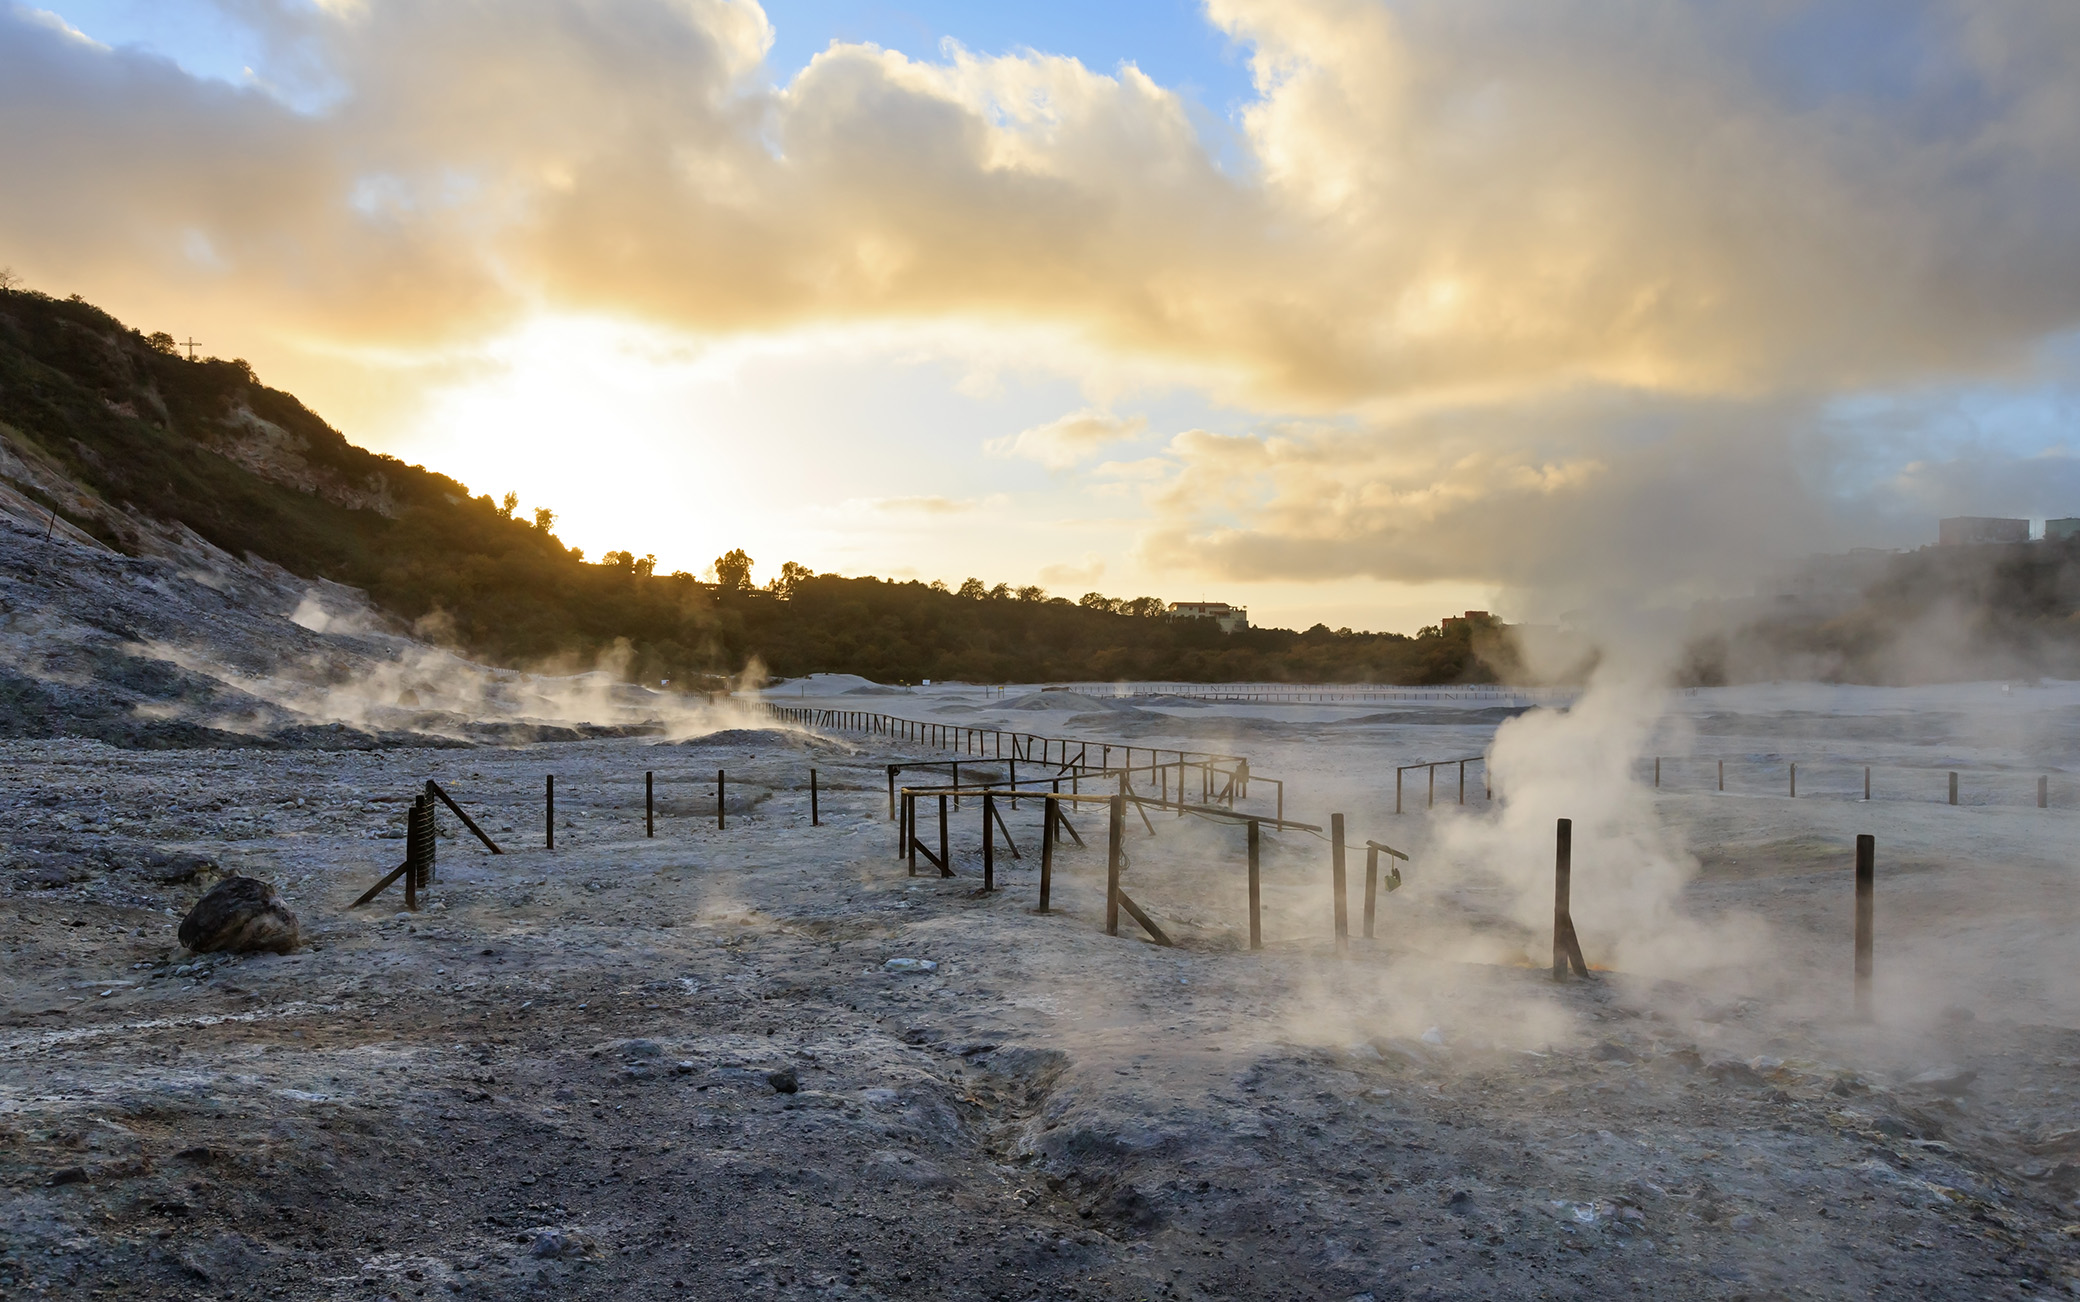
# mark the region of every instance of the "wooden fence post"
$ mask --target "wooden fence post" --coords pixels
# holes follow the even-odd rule
[[[1261,949],[1260,849],[1261,832],[1260,821],[1251,817],[1247,827],[1247,856],[1250,946],[1252,951]]]
[[[1871,988],[1874,963],[1874,835],[1859,834],[1856,843],[1855,870],[1855,999],[1857,1015],[1869,1017],[1872,1009]]]
[[[1052,863],[1056,841],[1055,822],[1055,802],[1052,796],[1043,793],[1043,820],[1041,850],[1039,903],[1038,912],[1049,913],[1050,906]]]
[[[1332,877],[1335,941],[1338,952],[1346,952],[1348,948],[1348,930],[1344,825],[1344,815],[1334,812],[1331,816]]]
[[[985,792],[983,799],[983,864],[984,876],[983,891],[988,892],[993,890],[994,880],[994,835],[995,809],[993,793]]]
[[[1106,932],[1107,936],[1116,936],[1118,932],[1119,900],[1123,853],[1125,800],[1116,794],[1108,802],[1109,815],[1108,826]]]

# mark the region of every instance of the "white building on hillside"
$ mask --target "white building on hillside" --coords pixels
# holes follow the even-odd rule
[[[1216,621],[1222,632],[1229,633],[1248,628],[1246,608],[1236,607],[1220,602],[1172,602],[1168,607],[1170,618],[1210,619]]]

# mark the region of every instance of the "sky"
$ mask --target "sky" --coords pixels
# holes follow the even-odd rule
[[[697,573],[728,547],[829,571],[1245,603],[1257,623],[1410,631],[1468,607],[1533,621],[1613,598],[1668,606],[1741,592],[1803,553],[1931,543],[1939,515],[2080,516],[2080,9],[2066,0],[1543,0],[1151,0],[1141,4],[683,0],[0,0],[0,267],[251,364],[360,443],[557,512],[559,536],[593,556],[624,548]]]

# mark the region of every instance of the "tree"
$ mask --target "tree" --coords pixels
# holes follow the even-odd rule
[[[168,355],[176,355],[178,346],[176,341],[169,333],[162,331],[156,331],[146,337],[146,344],[156,351]]]
[[[978,600],[983,599],[988,595],[988,588],[979,578],[969,577],[963,581],[957,591],[957,595],[966,598]]]
[[[986,597],[991,600],[1008,600],[1012,594],[1008,583],[999,583],[987,590]]]
[[[555,519],[555,514],[551,509],[544,506],[535,508],[534,513],[535,526],[544,533],[548,533],[552,530]]]
[[[1083,595],[1076,604],[1085,609],[1103,612],[1117,612],[1122,603],[1107,597],[1101,593],[1093,591]]]
[[[633,560],[632,567],[634,574],[638,577],[646,579],[650,578],[654,575],[656,560],[654,554],[646,554],[643,558]]]
[[[9,267],[0,267],[0,294],[11,293],[21,286],[23,280]]]
[[[630,551],[609,551],[603,555],[600,562],[602,566],[617,569],[624,573],[633,573],[636,560]]]
[[[504,495],[497,514],[503,519],[511,519],[518,504],[519,500],[516,492],[509,491]]]
[[[1044,601],[1047,595],[1044,589],[1036,585],[1021,586],[1016,591],[1016,597],[1020,602],[1035,603]]]
[[[718,587],[725,591],[748,591],[752,590],[751,573],[755,561],[742,548],[736,548],[715,559],[713,566],[717,579]]]
[[[1161,618],[1167,613],[1167,605],[1162,599],[1154,597],[1141,597],[1120,604],[1118,608],[1120,613],[1141,618]]]

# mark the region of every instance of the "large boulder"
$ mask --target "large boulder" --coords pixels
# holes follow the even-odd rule
[[[285,905],[270,883],[236,874],[219,883],[204,895],[179,926],[178,940],[190,950],[199,953],[219,951],[288,953],[299,943],[299,924],[293,912]]]

